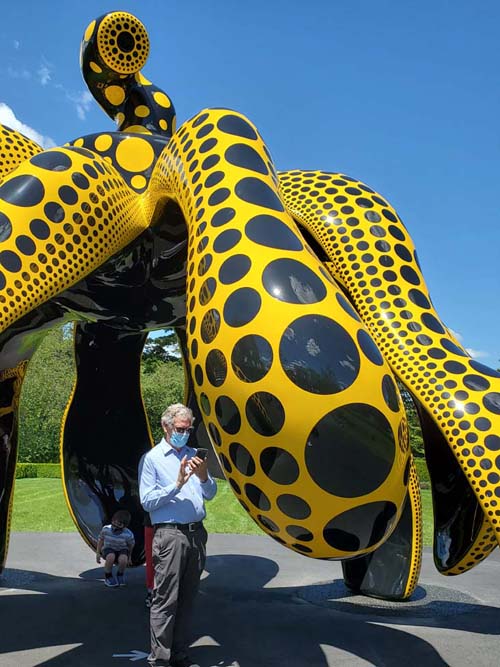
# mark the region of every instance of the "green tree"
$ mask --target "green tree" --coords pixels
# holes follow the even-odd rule
[[[75,380],[72,325],[66,325],[47,332],[29,365],[22,391],[20,405],[19,446],[19,461],[38,463],[55,463],[59,461],[59,447],[61,424],[66,406]],[[172,335],[168,334],[154,338],[148,338],[141,363],[141,386],[144,404],[155,443],[161,438],[160,416],[169,403],[182,402],[184,395],[184,372],[181,358],[175,354],[176,337],[172,330]]]
[[[398,379],[398,385],[406,412],[408,420],[410,443],[413,455],[418,458],[424,457],[424,446],[422,433],[418,413],[412,396],[403,384]]]
[[[59,436],[62,417],[73,386],[75,375],[73,353],[72,327],[67,325],[47,332],[29,365],[21,394],[19,436],[19,459],[23,462],[57,462],[59,458]]]

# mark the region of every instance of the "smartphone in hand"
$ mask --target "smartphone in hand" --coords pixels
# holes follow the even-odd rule
[[[203,460],[205,460],[208,454],[208,450],[205,448],[198,448],[197,450],[196,448],[195,456]]]

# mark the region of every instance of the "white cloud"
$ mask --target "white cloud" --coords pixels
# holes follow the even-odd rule
[[[19,40],[13,40],[13,45],[15,50],[18,50],[20,48],[20,44]]]
[[[10,78],[17,79],[24,79],[26,80],[31,79],[32,75],[31,72],[25,69],[18,70],[9,65],[7,68],[7,73]]]
[[[465,348],[467,352],[472,358],[477,359],[482,359],[487,358],[490,356],[488,352],[472,349],[474,348]]]
[[[80,120],[85,120],[87,112],[89,111],[91,104],[93,100],[93,97],[89,91],[84,90],[76,93],[71,93],[65,90],[66,98],[75,105],[77,115]]]
[[[468,348],[464,347],[463,342],[463,336],[459,333],[449,328],[448,329],[449,333],[463,346],[466,351],[472,358],[477,359],[482,359],[487,358],[490,356],[488,352],[472,349],[474,348]]]
[[[42,63],[37,71],[37,75],[40,83],[42,86],[46,86],[51,80],[51,68],[48,63],[42,62]]]
[[[0,123],[6,125],[12,129],[20,132],[37,143],[43,148],[50,148],[56,145],[52,138],[43,135],[33,128],[32,128],[21,121],[16,117],[13,111],[7,104],[0,102]]]

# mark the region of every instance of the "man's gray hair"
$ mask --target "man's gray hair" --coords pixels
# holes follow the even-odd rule
[[[188,419],[193,423],[194,422],[194,418],[192,410],[186,406],[180,403],[176,403],[168,406],[162,415],[161,420],[162,425],[172,429],[175,418]]]

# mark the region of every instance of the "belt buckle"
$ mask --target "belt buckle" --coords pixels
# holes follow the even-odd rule
[[[196,528],[196,526],[197,522],[193,522],[188,524],[188,532],[195,532]]]

